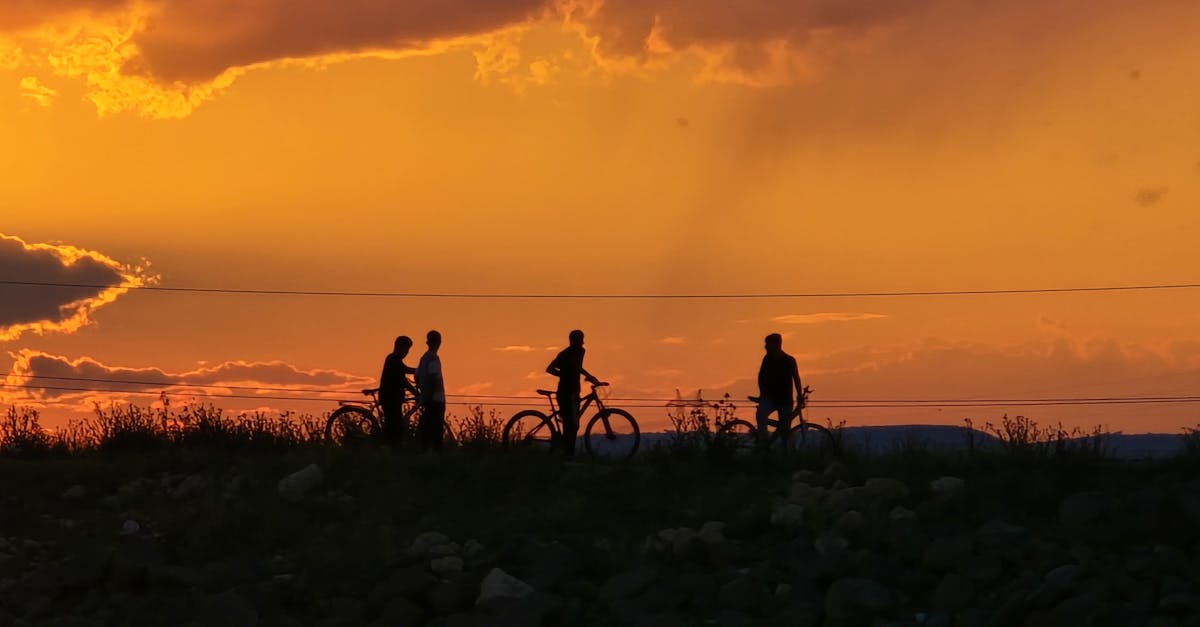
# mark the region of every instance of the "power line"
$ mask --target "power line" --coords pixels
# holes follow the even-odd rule
[[[1016,399],[832,399],[824,402],[816,401],[807,403],[809,407],[825,409],[904,408],[972,408],[995,407],[1097,405],[1182,404],[1200,403],[1200,396],[1131,396],[1127,397],[1080,397]],[[27,384],[1,383],[2,387],[58,391],[145,395],[158,396],[162,391],[142,391],[92,387],[50,386]],[[202,393],[208,398],[326,402],[336,402],[336,399],[319,397],[236,394],[218,394]],[[678,399],[606,399],[610,402],[621,402],[627,400],[634,403],[626,407],[665,409]],[[509,397],[494,395],[502,402],[472,402],[462,401],[458,404],[469,405],[526,407],[531,403],[506,402],[513,400],[534,400],[527,397]],[[715,403],[703,401],[693,401],[673,406],[681,409],[710,407]],[[752,407],[751,403],[731,403],[735,408]],[[636,404],[650,402],[655,404]]]
[[[362,291],[331,290],[235,288],[211,288],[180,286],[138,285],[115,285],[7,280],[0,280],[0,285],[48,288],[121,289],[156,292],[247,295],[436,299],[585,300],[709,300],[831,298],[967,296],[1110,292],[1198,289],[1199,283],[1089,286],[1034,288],[998,288],[994,289],[836,292],[703,293],[668,294],[664,293],[579,293],[575,294],[506,292],[502,293]]]

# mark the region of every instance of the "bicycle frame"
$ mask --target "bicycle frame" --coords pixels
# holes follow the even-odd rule
[[[578,416],[582,424],[582,417],[589,407],[594,403],[598,412],[606,409],[602,399],[599,396],[598,391],[599,386],[592,384],[592,390],[588,395],[581,397]],[[548,416],[561,433],[561,408],[556,405],[555,400],[557,394],[548,394],[547,396],[551,411]]]

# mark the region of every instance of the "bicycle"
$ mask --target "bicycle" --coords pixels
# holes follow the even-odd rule
[[[779,448],[786,454],[803,451],[821,450],[827,446],[827,450],[835,451],[837,447],[837,440],[827,427],[803,419],[803,409],[812,390],[807,386],[803,387],[800,401],[786,421],[787,428],[781,432],[781,422],[777,419],[766,419],[766,426],[771,432],[764,439],[756,424],[742,419],[734,419],[723,425],[717,430],[716,439],[732,444],[734,448],[760,450],[766,452]],[[754,396],[747,396],[750,401],[759,404],[762,398]]]
[[[580,400],[579,416],[581,425],[584,412],[594,403],[599,411],[586,423],[583,435],[584,450],[591,455],[621,458],[626,459],[633,456],[640,446],[640,429],[634,417],[627,411],[613,407],[606,407],[598,392],[600,388],[609,387],[609,382],[591,384],[592,391]],[[549,414],[535,409],[527,409],[514,414],[507,422],[502,433],[502,441],[505,446],[522,446],[548,450],[563,436],[561,424],[560,409],[555,404],[556,392],[538,388],[537,394],[547,397],[551,410]]]
[[[346,401],[339,401],[339,408],[332,413],[326,423],[325,432],[326,441],[341,445],[356,441],[382,438],[383,413],[378,401],[379,388],[362,389],[362,394],[370,399],[365,401],[354,400]],[[421,406],[409,395],[402,406],[403,423],[411,429],[416,425],[421,411]],[[447,421],[446,427],[446,442],[453,442],[453,434]]]

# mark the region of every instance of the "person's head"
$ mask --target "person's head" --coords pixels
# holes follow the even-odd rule
[[[440,346],[442,342],[441,334],[435,330],[430,330],[427,334],[427,344],[431,350],[437,350]]]
[[[394,343],[394,352],[402,356],[407,355],[413,344],[413,342],[411,338],[405,335],[402,335],[397,337]]]
[[[569,334],[569,342],[570,346],[577,347],[582,346],[584,342],[584,334],[582,330],[574,329]]]
[[[771,333],[765,337],[764,343],[766,351],[772,353],[782,351],[782,336],[778,333]]]

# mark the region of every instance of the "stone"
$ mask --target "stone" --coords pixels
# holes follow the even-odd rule
[[[431,559],[430,568],[433,573],[440,576],[445,576],[462,572],[465,564],[463,558],[453,555]]]
[[[429,554],[432,548],[436,546],[446,545],[451,542],[449,537],[442,533],[435,531],[427,531],[418,535],[412,542],[410,548],[410,552],[416,555],[423,556]]]
[[[889,610],[893,604],[893,596],[890,590],[881,584],[870,579],[846,577],[835,580],[826,591],[824,606],[829,619],[856,624],[869,624],[871,619]]]
[[[657,575],[657,569],[652,566],[644,566],[639,568],[614,575],[607,580],[600,590],[600,599],[605,600],[613,600],[631,597],[648,587],[655,579]]]
[[[956,573],[949,573],[943,576],[934,592],[931,601],[934,609],[944,612],[956,612],[966,607],[975,596],[975,588],[971,581],[965,577]]]
[[[124,521],[120,530],[120,535],[129,536],[136,534],[141,530],[141,525],[136,520],[128,519]]]
[[[201,493],[207,488],[208,484],[207,478],[200,474],[192,474],[179,483],[171,494],[171,498],[176,501],[183,500],[193,497]]]
[[[414,625],[420,625],[424,623],[427,617],[426,611],[409,599],[401,598],[394,598],[387,601],[375,621],[371,623],[372,627],[386,627]]]
[[[301,500],[313,489],[322,483],[324,478],[321,469],[315,464],[310,464],[304,468],[281,479],[278,485],[278,493],[282,499],[292,502],[297,502]]]
[[[951,536],[934,538],[926,545],[922,559],[922,563],[927,567],[945,571],[959,568],[968,562],[974,553],[974,543],[971,536],[960,534]]]
[[[804,521],[804,507],[800,505],[792,503],[785,503],[778,506],[773,512],[770,519],[770,524],[774,526],[793,529],[801,527]]]
[[[84,486],[76,484],[70,487],[62,494],[62,498],[66,500],[80,500],[86,496],[87,492]]]
[[[719,543],[725,539],[724,533],[727,526],[725,522],[715,521],[707,521],[700,528],[697,535],[698,539],[703,543],[707,545],[713,545]]]
[[[962,492],[965,488],[965,480],[958,477],[950,476],[943,476],[930,482],[929,486],[932,493],[945,497],[952,497]]]
[[[470,559],[476,557],[485,551],[485,546],[479,541],[475,539],[469,539],[463,544],[462,551],[462,555],[466,558]]]
[[[1060,501],[1058,508],[1058,515],[1060,522],[1070,527],[1079,528],[1087,527],[1099,519],[1106,512],[1108,505],[1108,498],[1103,492],[1095,491],[1074,493]]]
[[[893,503],[907,498],[909,491],[907,486],[904,482],[894,478],[886,477],[868,478],[863,487],[863,494],[867,497],[874,500],[880,500],[889,503]]]
[[[479,594],[476,600],[476,605],[484,605],[502,599],[517,599],[533,594],[534,590],[532,586],[498,568],[493,568],[481,581]]]
[[[232,590],[228,590],[208,597],[201,605],[199,613],[205,624],[220,625],[224,627],[256,627],[259,620],[258,611],[245,600]]]
[[[843,534],[850,535],[860,530],[864,524],[864,517],[861,512],[854,510],[849,510],[840,516],[837,521],[836,526],[839,532]]]

